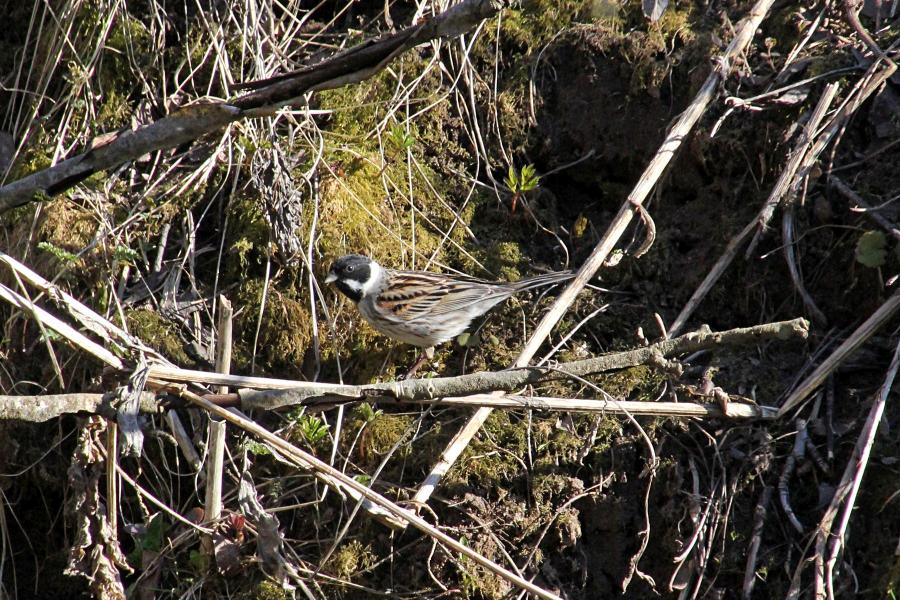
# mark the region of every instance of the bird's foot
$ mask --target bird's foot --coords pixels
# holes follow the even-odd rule
[[[406,373],[399,378],[401,380],[407,380],[412,378],[423,364],[434,356],[434,347],[426,348],[418,357],[412,366],[408,369]]]

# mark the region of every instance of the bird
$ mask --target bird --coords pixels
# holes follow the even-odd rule
[[[392,339],[418,347],[424,350],[403,378],[410,378],[426,359],[433,357],[434,347],[459,336],[468,329],[473,319],[482,316],[495,306],[517,293],[535,288],[557,284],[572,278],[573,274],[568,271],[552,272],[512,282],[493,282],[468,276],[409,270],[386,269],[370,258],[359,254],[349,254],[335,260],[324,280],[326,284],[334,283],[339,291],[355,303],[360,314],[378,332]]]

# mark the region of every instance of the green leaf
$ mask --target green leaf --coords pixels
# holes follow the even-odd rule
[[[189,554],[189,561],[196,572],[204,573],[208,570],[209,560],[206,554],[193,548]]]
[[[156,552],[160,551],[163,545],[163,538],[166,525],[161,513],[156,513],[150,519],[147,525],[146,533],[142,541],[142,549]]]
[[[479,346],[481,342],[480,335],[477,333],[472,334],[468,333],[464,333],[459,335],[456,339],[459,345],[463,347],[475,347]]]
[[[872,268],[879,268],[885,264],[887,256],[887,240],[885,234],[880,231],[867,231],[861,235],[857,243],[855,253],[857,262],[865,266]]]
[[[508,188],[514,192],[518,192],[518,179],[517,174],[513,166],[510,165],[508,172],[504,180],[504,182]]]
[[[248,440],[246,443],[247,450],[255,456],[273,455],[271,451],[265,444],[252,440]]]
[[[135,264],[140,257],[138,252],[125,246],[117,245],[114,250],[113,253],[114,258],[120,261]]]
[[[583,214],[579,215],[574,224],[572,230],[572,234],[575,239],[579,239],[584,236],[587,230],[589,224],[588,220]]]
[[[150,517],[145,527],[144,533],[136,539],[136,545],[133,551],[129,554],[128,559],[129,563],[135,567],[139,567],[142,562],[142,557],[144,552],[159,552],[163,545],[166,524],[161,513],[156,513]]]
[[[520,183],[521,189],[518,191],[525,192],[530,191],[538,187],[540,178],[536,172],[536,168],[530,164],[522,167],[520,175]]]
[[[303,415],[298,422],[298,426],[303,436],[309,443],[313,445],[327,437],[328,433],[328,429],[322,420],[317,417],[310,415]]]
[[[393,145],[399,149],[404,150],[411,148],[415,142],[415,138],[405,130],[403,126],[399,124],[395,124],[391,128],[388,134],[388,139]]]
[[[75,262],[79,257],[75,254],[58,247],[49,242],[43,241],[37,244],[38,249],[49,253],[62,262]]]
[[[514,167],[511,165],[504,181],[506,185],[514,194],[518,194],[530,191],[538,187],[541,178],[537,174],[536,169],[533,165],[529,164],[521,167],[520,171],[517,173]]]

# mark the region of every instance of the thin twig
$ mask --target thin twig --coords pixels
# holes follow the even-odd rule
[[[900,240],[900,230],[895,223],[891,222],[857,193],[853,190],[841,179],[835,175],[831,175],[828,179],[829,184],[836,189],[839,193],[852,202],[863,209],[863,214],[874,221],[896,240]]]
[[[778,411],[778,418],[782,417],[796,406],[802,402],[825,381],[828,376],[849,356],[874,334],[900,307],[900,290],[887,300],[862,324],[790,394]]]
[[[827,523],[825,517],[820,527],[819,537],[823,542],[830,539],[831,544],[825,568],[827,586],[833,598],[832,574],[839,554],[844,544],[844,538],[860,486],[867,467],[869,458],[896,375],[900,366],[900,341],[898,341],[891,363],[885,375],[884,381],[875,399],[853,452],[848,460],[843,476],[830,506],[826,514],[831,516]],[[832,536],[830,533],[831,523],[838,507],[841,503],[843,507],[837,530]],[[821,547],[817,543],[817,552]]]
[[[107,512],[109,526],[112,539],[118,540],[118,517],[119,511],[118,480],[116,471],[118,459],[118,425],[114,420],[110,420],[107,424],[106,439],[106,478]]]
[[[773,488],[767,485],[763,489],[756,507],[754,514],[754,520],[750,543],[747,554],[747,558],[742,589],[742,600],[751,600],[756,578],[756,566],[758,553],[762,538],[768,506],[771,499]]]
[[[725,412],[719,404],[714,403],[629,401],[610,399],[571,399],[535,396],[478,394],[461,397],[445,397],[432,399],[400,400],[401,403],[412,403],[445,407],[449,406],[490,407],[496,409],[522,409],[542,411],[564,411],[621,415],[663,416],[689,418],[704,418],[769,419],[774,416],[774,409],[750,404],[729,402]],[[271,410],[272,406],[265,394],[249,390],[240,390],[241,408]],[[278,407],[295,405],[284,401],[291,398],[289,394],[280,396]],[[377,396],[362,395],[352,401],[377,400]],[[382,397],[386,402],[397,401],[394,397]],[[331,399],[332,404],[338,400]]]

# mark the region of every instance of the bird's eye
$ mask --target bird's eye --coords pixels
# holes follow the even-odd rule
[[[348,265],[345,269],[346,272],[352,272],[354,268],[352,265]]]

